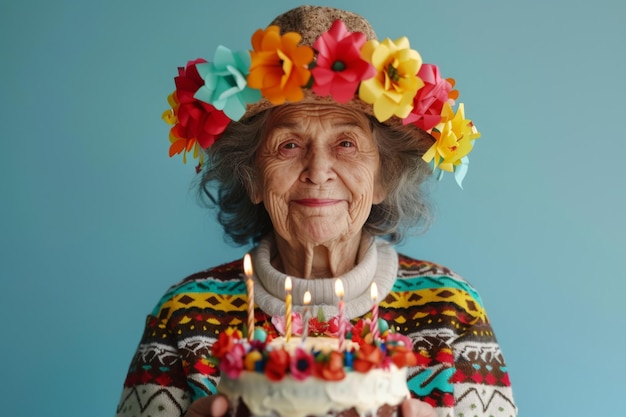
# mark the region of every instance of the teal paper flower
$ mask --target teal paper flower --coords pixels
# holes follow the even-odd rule
[[[239,120],[245,113],[247,103],[253,103],[262,99],[259,91],[248,87],[247,76],[250,66],[250,56],[248,51],[234,52],[221,45],[216,49],[213,62],[200,64],[197,65],[197,71],[204,81],[204,85],[198,89],[194,96],[197,99],[210,104],[222,111],[232,120]]]

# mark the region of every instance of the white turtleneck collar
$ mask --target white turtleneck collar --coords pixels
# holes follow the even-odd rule
[[[398,255],[394,248],[387,242],[381,239],[368,238],[362,241],[360,251],[361,255],[356,266],[349,272],[341,276],[344,289],[344,297],[346,317],[350,319],[366,313],[372,306],[370,291],[371,283],[376,282],[378,288],[379,300],[385,298],[390,291],[397,276],[398,264]],[[265,237],[251,254],[254,268],[255,294],[255,303],[266,313],[273,316],[284,315],[285,311],[285,297],[284,282],[287,275],[275,269],[271,264],[271,258],[276,249],[273,237]],[[311,307],[315,315],[321,307],[326,319],[338,314],[338,299],[335,293],[335,278],[325,278],[305,279],[291,276],[293,288],[292,292],[294,311],[302,311],[304,293],[309,290],[312,296]],[[365,249],[362,245],[368,245]]]

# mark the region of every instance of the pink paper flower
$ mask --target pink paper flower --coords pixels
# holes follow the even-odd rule
[[[430,64],[423,64],[418,72],[418,76],[424,82],[424,86],[419,89],[413,100],[413,109],[403,121],[404,124],[413,123],[418,127],[428,132],[442,121],[442,111],[444,103],[453,101],[458,95],[458,91],[452,90],[454,79],[447,80],[440,77],[438,66]]]
[[[290,372],[294,379],[299,380],[303,380],[312,375],[314,367],[314,358],[312,354],[301,347],[297,347],[294,353],[291,358],[290,365]]]
[[[229,351],[221,358],[219,366],[220,370],[231,379],[234,379],[238,377],[244,368],[244,363],[243,358],[245,354],[245,347],[241,344],[238,343],[233,345],[231,350]]]
[[[358,32],[349,32],[342,20],[336,20],[328,31],[324,33],[314,42],[313,47],[318,53],[315,67],[311,71],[314,80],[312,90],[319,96],[330,96],[339,103],[346,103],[352,99],[361,81],[373,77],[376,73],[375,68],[361,57],[360,50],[367,40],[365,34]]]
[[[292,312],[292,335],[297,336],[302,335],[303,329],[303,323],[302,318],[299,312]],[[285,336],[285,316],[273,316],[271,319],[272,323],[281,336]]]
[[[389,332],[385,340],[388,344],[404,346],[410,349],[412,349],[413,346],[413,342],[411,338],[405,335],[398,333],[393,333]]]

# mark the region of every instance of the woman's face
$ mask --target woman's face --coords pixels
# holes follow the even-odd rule
[[[276,232],[285,240],[308,245],[328,244],[347,240],[359,235],[373,204],[381,202],[385,195],[379,181],[379,153],[370,128],[368,119],[360,113],[334,105],[298,104],[275,109],[268,121],[263,141],[258,150],[256,161],[259,172],[257,188],[259,192],[251,197],[257,203],[263,202],[271,218]]]

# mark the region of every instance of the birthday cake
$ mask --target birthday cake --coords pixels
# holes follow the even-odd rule
[[[238,331],[223,333],[213,347],[213,354],[221,371],[221,376],[218,391],[226,396],[230,401],[232,417],[313,417],[330,416],[353,417],[387,417],[399,415],[398,406],[410,395],[406,383],[407,367],[416,365],[418,360],[407,337],[387,331],[375,340],[367,334],[368,326],[360,323],[353,327],[348,339],[343,340],[333,337],[293,337],[288,340],[281,336],[270,341],[262,337],[244,339]]]

